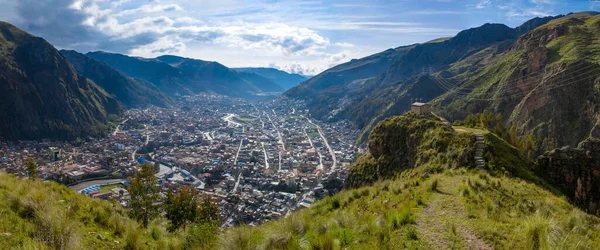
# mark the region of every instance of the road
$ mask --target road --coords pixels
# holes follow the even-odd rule
[[[234,166],[238,165],[237,164],[237,161],[239,154],[241,150],[242,144],[244,140],[245,139],[241,139],[240,144],[237,151],[236,155],[234,159]]]
[[[144,144],[144,146],[148,145],[149,141],[149,134],[147,134],[148,129],[147,125],[143,125],[146,127],[144,131],[146,134],[146,138]],[[136,162],[135,156],[139,148],[138,148],[134,150],[131,155],[132,161],[132,162]]]
[[[329,151],[332,157],[333,161],[333,163],[332,168],[337,166],[337,159],[333,150],[330,146],[320,126],[312,122],[309,118],[302,116],[302,117],[306,118],[308,122],[316,126],[321,137]]]
[[[285,143],[284,145],[283,140],[279,130],[275,125],[274,122],[273,122],[268,114],[269,113],[264,113],[266,114],[268,119],[271,123],[272,125],[275,129],[277,133],[279,138],[279,142],[282,146],[284,151],[286,151],[285,147]]]
[[[120,126],[128,121],[128,119],[126,119],[118,125],[113,132],[112,134],[114,137],[119,130],[120,132]]]
[[[235,114],[228,114],[227,116],[222,119],[228,122],[228,126],[231,126],[229,125],[233,124],[237,127],[238,126],[242,126],[242,124],[235,122],[231,119],[231,118],[235,116]]]
[[[239,186],[240,181],[242,177],[242,173],[240,172],[239,174],[236,182],[233,189],[232,188],[232,193],[236,193]]]
[[[307,137],[309,142],[311,146],[317,153],[319,157],[319,163],[318,170],[323,170],[323,158],[321,152],[315,148],[311,139],[308,135],[306,131],[306,129],[303,129],[305,136]]]
[[[264,142],[261,142],[263,151],[264,152],[265,164],[266,169],[269,169],[270,167],[269,165],[267,153],[264,145]]]
[[[206,138],[207,140],[211,141],[214,139],[211,137],[209,132],[204,132],[203,134]]]

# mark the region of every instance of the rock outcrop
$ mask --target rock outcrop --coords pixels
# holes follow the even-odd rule
[[[474,166],[474,149],[475,137],[467,134],[458,134],[450,126],[443,123],[432,116],[426,116],[410,112],[404,115],[387,118],[381,122],[372,130],[369,140],[369,153],[362,156],[351,166],[345,186],[353,188],[368,185],[379,180],[391,179],[406,170],[420,168],[424,171],[436,171],[445,168],[467,167]]]
[[[596,139],[589,139],[579,144],[578,148],[565,147],[551,151],[543,155],[538,158],[539,173],[544,179],[564,193],[573,203],[589,213],[599,215],[600,213],[600,140]]]

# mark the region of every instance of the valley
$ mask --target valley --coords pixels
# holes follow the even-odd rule
[[[596,4],[529,0],[504,5],[497,1],[478,1],[465,4],[454,1],[402,1],[401,9],[392,2],[355,3],[277,2],[260,9],[243,3],[243,13],[229,13],[229,6],[200,19],[183,15],[198,7],[191,1],[167,4],[168,0],[141,5],[136,1],[50,1],[24,6],[20,1],[9,6],[12,24],[0,20],[0,246],[9,249],[407,249],[600,249],[600,13]],[[289,4],[284,18],[272,22],[249,16],[275,15]],[[53,28],[61,22],[47,13],[72,21],[69,27]],[[316,16],[292,16],[297,11],[315,11]],[[39,5],[49,10],[28,13]],[[561,14],[562,8],[580,11]],[[356,11],[374,14],[361,17]]]
[[[223,227],[239,224],[259,224],[285,215],[300,208],[309,206],[320,197],[337,192],[341,189],[347,171],[359,149],[352,142],[359,132],[351,129],[345,124],[316,124],[308,118],[309,114],[303,113],[302,103],[279,100],[256,102],[216,95],[187,96],[168,108],[157,107],[127,110],[121,123],[107,138],[89,139],[76,144],[49,141],[42,143],[31,141],[2,143],[0,168],[5,172],[26,175],[20,167],[27,158],[34,158],[40,168],[40,174],[44,179],[57,181],[71,186],[73,190],[79,191],[95,185],[103,186],[117,182],[127,184],[127,177],[135,173],[137,164],[148,163],[159,168],[156,175],[162,182],[166,190],[183,185],[192,185],[221,204],[221,215],[224,219]],[[127,207],[128,193],[121,194],[109,192],[105,198],[111,197]]]

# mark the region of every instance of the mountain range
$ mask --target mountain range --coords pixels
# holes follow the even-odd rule
[[[262,68],[231,69],[217,62],[213,62],[167,55],[150,59],[103,52],[92,52],[85,54],[70,50],[59,51],[42,38],[33,36],[6,22],[0,22],[0,87],[2,91],[0,105],[4,112],[0,116],[1,127],[0,137],[13,140],[20,139],[74,139],[78,137],[103,135],[109,128],[109,122],[116,121],[124,108],[134,108],[152,105],[163,107],[172,106],[174,96],[202,93],[214,93],[228,96],[255,99],[273,98],[277,94],[305,80],[303,77],[274,69]]]
[[[350,120],[355,127],[364,130],[359,142],[366,142],[369,131],[380,121],[387,117],[401,114],[410,109],[411,102],[419,101],[433,104],[434,112],[451,121],[463,119],[470,113],[479,113],[485,110],[502,115],[508,125],[515,125],[520,133],[532,133],[540,149],[551,149],[560,145],[574,146],[591,135],[600,136],[597,124],[598,117],[596,82],[600,52],[597,48],[600,23],[600,15],[595,12],[582,12],[550,17],[532,19],[515,28],[500,24],[488,24],[459,32],[456,36],[384,51],[380,53],[336,66],[285,92],[284,96],[307,101],[312,117],[333,121],[344,119]]]
[[[90,58],[83,54],[74,51],[60,50],[61,54],[72,64],[76,71],[92,80],[98,85],[114,96],[128,108],[143,107],[151,104],[162,107],[170,106],[172,102],[169,97],[165,96],[154,84],[142,79],[137,79],[127,76],[104,63]]]
[[[245,71],[238,72],[219,63],[168,55],[150,59],[103,52],[89,52],[86,56],[105,63],[127,75],[154,83],[162,91],[170,95],[184,95],[204,92],[251,99],[261,99],[273,92],[281,92],[285,89],[276,82],[280,78],[270,78],[255,72]],[[279,71],[278,74],[287,75],[287,73]],[[284,78],[283,83],[289,84]]]
[[[257,67],[259,68],[234,68],[235,71],[242,73],[253,73],[257,75],[265,78],[278,84],[283,90],[287,90],[296,86],[302,82],[307,80],[308,78],[304,76],[297,74],[289,73],[277,69],[271,68]]]

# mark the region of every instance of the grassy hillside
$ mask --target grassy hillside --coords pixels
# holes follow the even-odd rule
[[[467,164],[461,165],[455,164],[461,152],[471,152],[476,145],[470,143],[474,131],[469,129],[454,129],[431,118],[408,113],[401,117],[394,117],[381,122],[372,132],[369,144],[370,153],[360,158],[352,167],[348,178],[351,187],[369,185],[343,191],[332,197],[327,197],[308,208],[292,214],[285,218],[256,227],[245,226],[227,230],[220,241],[224,249],[475,249],[597,249],[600,245],[600,218],[581,212],[533,173],[536,165],[524,159],[516,149],[491,133],[484,135],[487,173],[483,173]]]
[[[43,182],[17,177],[4,173],[0,173],[0,218],[0,245],[5,249],[181,249],[198,247],[202,245],[209,250],[212,245],[205,245],[198,242],[211,242],[209,234],[204,234],[201,229],[175,233],[167,233],[166,228],[167,222],[163,219],[155,220],[147,229],[143,229],[134,221],[128,218],[125,211],[120,205],[111,203],[103,200],[93,199],[76,193],[64,186],[53,182]]]
[[[285,219],[271,222],[258,227],[241,227],[227,231],[222,238],[223,249],[396,249],[400,248],[421,249],[440,249],[445,248],[478,249],[597,249],[600,245],[600,220],[573,207],[565,200],[533,184],[518,179],[505,177],[492,177],[486,174],[474,174],[462,168],[424,177],[403,178],[378,182],[372,186],[342,192],[319,202],[312,207],[293,214]]]

